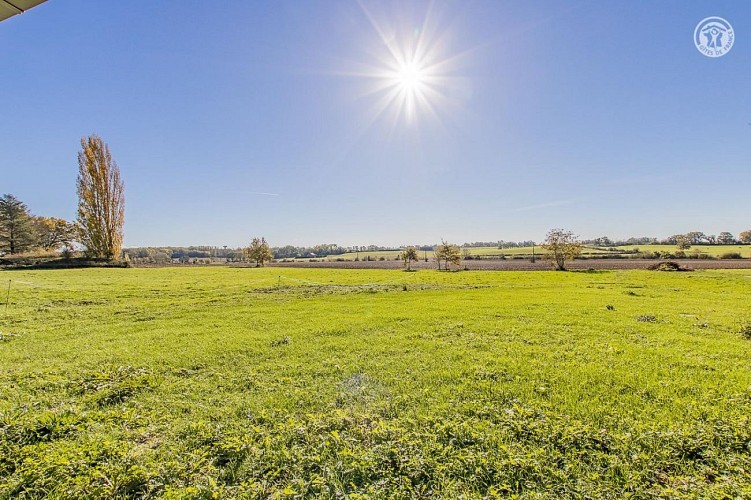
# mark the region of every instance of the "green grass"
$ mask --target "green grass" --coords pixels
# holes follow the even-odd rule
[[[751,341],[747,337],[751,280],[748,270],[663,273],[641,271],[516,273],[305,269],[165,268],[0,273],[0,279],[13,280],[8,311],[0,316],[0,498],[49,496],[61,498],[165,496],[169,498],[334,496],[475,498],[514,495],[545,498],[748,497],[751,491]]]

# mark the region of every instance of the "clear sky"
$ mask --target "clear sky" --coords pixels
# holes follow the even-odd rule
[[[564,227],[584,237],[664,236],[696,229],[710,234],[751,228],[751,1],[485,1],[385,2],[327,1],[52,0],[0,24],[0,79],[4,93],[0,113],[0,193],[14,193],[38,215],[75,218],[77,155],[81,136],[97,132],[109,145],[126,184],[125,246],[244,245],[254,236],[265,236],[272,245],[323,243],[396,245],[414,243],[541,239],[549,228]],[[693,33],[700,20],[717,15],[732,23],[736,38],[732,50],[721,58],[704,57],[694,46]]]

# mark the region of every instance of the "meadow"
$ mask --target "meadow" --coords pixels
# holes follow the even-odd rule
[[[637,257],[642,253],[675,253],[679,250],[676,245],[627,245],[614,247],[610,250],[600,247],[586,246],[582,252],[582,257],[588,258],[609,257],[622,257],[633,258]],[[544,252],[543,246],[529,247],[497,248],[499,247],[476,247],[462,248],[462,252],[474,258],[493,259],[504,258],[508,259],[519,258],[530,258],[535,253],[539,258]],[[751,245],[746,244],[742,245],[695,245],[684,251],[688,257],[701,255],[713,258],[718,258],[726,254],[737,253],[743,258],[751,258]],[[372,259],[398,260],[401,250],[384,250],[380,251],[374,251],[352,252],[334,256],[323,257],[324,260],[331,261],[342,259],[349,261],[357,259],[361,260]],[[426,257],[432,260],[433,251],[417,251],[421,260]],[[306,262],[309,258],[296,259]]]
[[[474,257],[486,258],[490,259],[522,257],[527,258],[532,256],[533,252],[540,258],[545,250],[540,246],[530,247],[521,247],[505,248],[501,249],[497,247],[461,247],[462,252]],[[378,260],[382,258],[386,260],[398,260],[402,252],[401,250],[381,250],[375,251],[351,252],[335,256],[331,256],[324,258],[327,260],[334,260],[338,259],[353,260],[358,259],[362,260],[369,259],[373,259]],[[591,248],[586,248],[583,253],[585,256],[594,255],[605,254],[606,252],[602,250]],[[434,255],[433,251],[427,251],[419,250],[418,254],[421,260],[426,257],[432,260]]]
[[[333,497],[545,498],[750,497],[751,493],[751,344],[751,273],[747,270],[711,270],[676,273],[642,271],[486,272],[200,267],[0,272],[4,300],[10,283],[9,301],[0,314],[0,498],[135,498],[256,498]]]
[[[701,254],[711,257],[718,258],[726,254],[737,253],[743,258],[751,258],[751,245],[746,244],[742,245],[695,245],[685,250],[686,255]],[[679,249],[674,245],[661,245],[640,245],[616,247],[618,250],[631,251],[637,250],[641,252],[655,253],[656,252],[674,253]]]

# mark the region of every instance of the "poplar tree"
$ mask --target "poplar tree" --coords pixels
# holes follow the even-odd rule
[[[94,258],[116,259],[120,257],[123,238],[124,212],[124,188],[116,162],[112,159],[108,146],[95,134],[81,139],[81,150],[78,154],[79,172],[77,183],[77,189],[79,200],[77,225],[80,241],[86,248],[87,253]]]

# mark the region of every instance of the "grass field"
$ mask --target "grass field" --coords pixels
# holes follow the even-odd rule
[[[587,246],[582,253],[583,257],[619,256],[634,257],[632,253],[636,248],[641,252],[661,252],[674,253],[678,251],[676,245],[637,245],[614,247],[612,251]],[[466,251],[473,257],[498,258],[502,256],[507,258],[520,257],[530,257],[533,251],[533,247],[520,247],[500,249],[496,247],[472,247],[461,250]],[[690,247],[685,253],[689,256],[697,252],[713,257],[718,257],[728,253],[738,253],[744,258],[751,258],[751,245],[699,245]],[[401,252],[400,250],[381,251],[350,253],[334,256],[324,257],[325,260],[343,259],[347,260],[364,259],[377,259],[393,260],[397,259]],[[421,261],[425,255],[432,260],[433,256],[433,251],[418,251]],[[541,246],[537,246],[534,250],[537,256],[541,256],[545,252]]]
[[[496,247],[472,247],[470,248],[461,248],[462,252],[466,251],[472,256],[500,258],[502,256],[506,257],[523,256],[531,256],[533,252],[533,247],[517,247],[500,249]],[[335,256],[326,257],[326,259],[334,260],[340,258],[348,260],[361,259],[378,259],[383,258],[387,260],[396,260],[401,253],[401,250],[387,250],[383,251],[363,252],[353,252]],[[586,248],[583,253],[586,255],[604,254],[608,252],[602,250],[591,248]],[[417,251],[421,261],[425,256],[432,260],[434,253],[433,251]],[[541,256],[545,250],[540,246],[536,246],[534,250],[537,256]]]
[[[750,319],[751,274],[748,270],[677,273],[630,271],[512,273],[309,269],[167,268],[2,272],[3,292],[11,279],[10,304],[0,317],[0,497],[272,497],[413,497],[474,498],[517,495],[528,498],[750,497],[751,489],[751,341],[739,332]]]
[[[684,251],[688,255],[698,252],[714,257],[718,257],[728,253],[738,253],[744,258],[751,258],[751,245],[695,245]],[[633,246],[624,246],[615,248],[627,251],[637,249],[642,252],[662,252],[675,253],[679,249],[674,245],[637,245]]]

